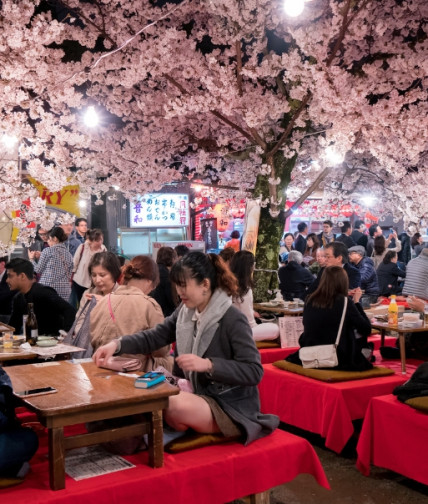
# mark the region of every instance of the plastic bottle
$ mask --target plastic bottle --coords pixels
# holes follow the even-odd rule
[[[398,324],[398,306],[396,302],[396,297],[395,295],[391,295],[390,303],[388,309],[388,325],[393,326],[397,326]]]

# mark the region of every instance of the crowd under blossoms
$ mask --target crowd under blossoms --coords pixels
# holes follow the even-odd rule
[[[274,219],[284,206],[287,195],[297,201],[321,186],[325,206],[344,201],[356,205],[368,192],[377,198],[373,211],[381,215],[389,212],[408,221],[419,222],[428,213],[428,205],[424,190],[427,153],[428,3],[424,0],[312,0],[298,18],[287,17],[279,0],[203,0],[86,2],[67,0],[52,3],[45,0],[3,0],[1,4],[2,28],[0,35],[0,89],[2,133],[17,137],[16,158],[10,159],[1,151],[0,208],[8,216],[30,197],[29,210],[13,220],[24,243],[35,233],[26,226],[31,219],[45,226],[50,219],[36,190],[24,180],[23,170],[53,191],[68,184],[79,184],[84,191],[101,197],[111,186],[119,186],[127,198],[160,189],[166,184],[186,179],[239,188],[234,197],[258,198]],[[91,105],[101,118],[97,128],[86,127],[82,116]],[[332,163],[327,156],[328,149],[335,151],[342,161]]]

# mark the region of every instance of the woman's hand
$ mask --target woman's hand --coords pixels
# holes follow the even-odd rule
[[[175,360],[179,367],[184,371],[210,372],[211,372],[212,368],[212,363],[209,359],[203,358],[193,354],[185,354],[178,356]]]
[[[360,287],[358,287],[354,289],[353,294],[353,299],[354,303],[358,303],[360,300],[363,293],[363,292]]]
[[[29,250],[28,251],[28,256],[30,261],[34,260],[35,258],[35,251]]]
[[[98,367],[101,367],[109,358],[113,356],[117,349],[117,340],[112,340],[111,342],[98,348],[92,357],[93,360]]]

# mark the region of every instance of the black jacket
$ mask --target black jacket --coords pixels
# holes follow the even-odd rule
[[[352,238],[352,237],[345,234],[342,234],[334,241],[344,243],[347,248],[349,248],[356,245],[355,241]]]
[[[412,255],[411,251],[410,238],[408,234],[404,232],[399,235],[399,239],[401,242],[401,247],[402,245],[401,251],[397,253],[398,259],[398,260],[406,265],[411,259],[411,255]]]
[[[365,248],[367,247],[368,237],[367,235],[357,230],[354,230],[350,235],[351,237],[357,245],[361,245]]]
[[[312,275],[307,269],[296,262],[293,261],[285,266],[280,267],[278,271],[279,283],[279,287],[284,300],[289,301],[293,300],[293,298],[299,298],[304,300],[306,296],[308,288],[312,283],[314,279]]]
[[[76,313],[76,309],[59,296],[53,288],[35,282],[26,294],[19,293],[13,298],[12,313],[9,323],[14,328],[16,334],[22,333],[22,325],[23,315],[28,314],[28,303],[33,303],[38,326],[38,331],[40,335],[58,335],[59,329],[69,330],[73,324]]]
[[[299,234],[296,239],[294,243],[294,249],[300,252],[304,255],[306,248],[307,244],[307,240],[306,239],[303,235]]]
[[[406,274],[404,270],[400,269],[396,264],[392,262],[387,264],[381,262],[376,271],[378,279],[379,289],[381,296],[387,296],[401,292],[401,289],[398,288],[398,278],[400,277],[404,278]]]
[[[160,280],[158,286],[150,293],[150,297],[154,298],[158,303],[162,309],[164,317],[171,315],[174,311],[176,307],[173,297],[172,292],[172,285],[169,276],[169,272],[166,266],[160,264],[158,265]]]
[[[11,291],[8,284],[6,282],[7,276],[7,272],[6,270],[0,283],[0,314],[7,315],[11,314],[13,297],[17,294],[17,291]]]
[[[343,327],[337,351],[339,365],[336,369],[362,371],[373,367],[360,351],[367,346],[367,338],[371,332],[371,324],[360,304],[348,299],[348,303]],[[344,305],[343,296],[338,296],[332,308],[316,308],[310,302],[305,305],[303,316],[304,331],[299,339],[300,346],[305,347],[335,343]],[[301,365],[299,354],[295,352],[286,358],[286,360]]]

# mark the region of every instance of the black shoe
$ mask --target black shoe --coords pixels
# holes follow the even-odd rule
[[[400,352],[399,348],[387,346],[380,347],[380,353],[383,359],[400,359]]]

